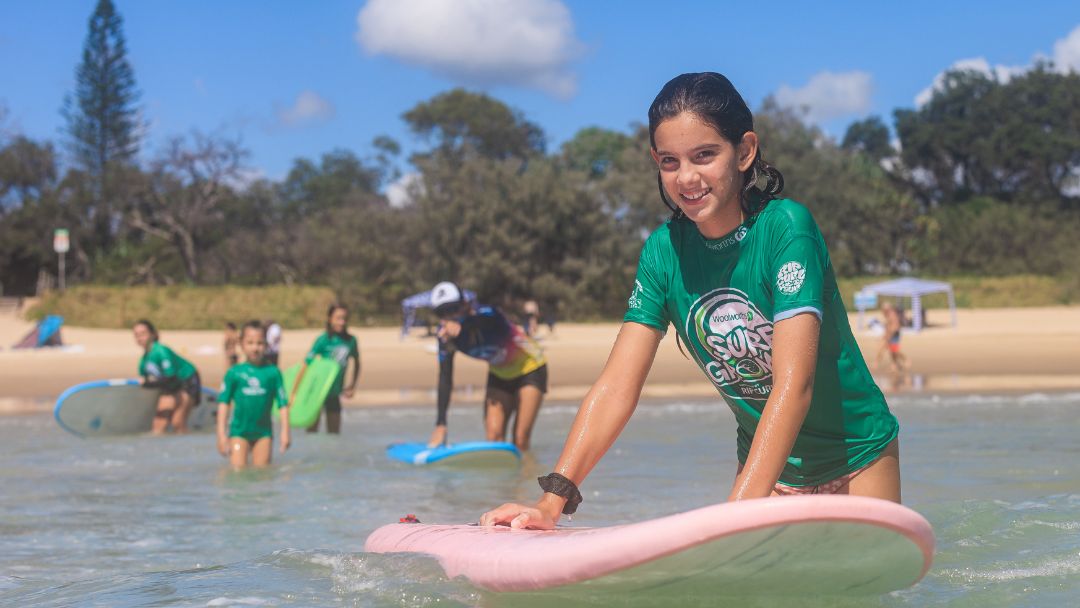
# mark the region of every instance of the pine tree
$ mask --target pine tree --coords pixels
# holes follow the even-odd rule
[[[81,61],[76,70],[76,85],[74,93],[65,99],[63,114],[67,122],[66,132],[69,138],[69,148],[74,165],[83,172],[89,180],[91,201],[88,201],[87,218],[93,226],[95,247],[106,246],[116,223],[113,214],[119,190],[120,176],[136,157],[139,145],[140,118],[136,103],[139,97],[133,70],[127,59],[127,51],[122,29],[122,20],[111,0],[100,0],[90,19]]]

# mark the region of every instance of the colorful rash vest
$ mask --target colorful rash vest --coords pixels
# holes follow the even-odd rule
[[[523,376],[541,367],[546,363],[540,347],[521,328],[507,320],[497,309],[483,305],[473,314],[463,319],[461,331],[457,337],[448,341],[439,340],[439,358],[440,364],[452,358],[455,352],[459,351],[471,357],[487,361],[490,373],[501,379],[510,380]]]
[[[139,374],[144,377],[161,379],[170,377],[174,377],[180,380],[186,380],[192,377],[196,372],[194,366],[188,361],[160,342],[155,341],[142,357],[139,364]]]
[[[272,436],[272,412],[275,401],[284,406],[287,402],[282,375],[277,367],[272,365],[255,366],[248,362],[244,362],[231,367],[226,374],[219,397],[219,403],[223,404],[234,403],[234,408],[229,430],[229,437],[242,437],[250,440]]]
[[[341,394],[345,373],[345,368],[349,358],[354,357],[359,359],[358,343],[355,337],[350,334],[343,335],[335,333],[324,332],[315,341],[306,357],[306,362],[309,363],[317,357],[321,357],[335,361],[342,368],[327,396],[335,396]]]
[[[737,443],[739,461],[745,463],[756,428],[773,387],[772,350],[774,324],[802,313],[815,314],[822,320],[811,405],[779,481],[790,486],[818,485],[856,470],[874,460],[898,434],[898,424],[870,374],[851,331],[822,235],[808,210],[799,203],[786,199],[773,201],[726,236],[712,240],[703,237],[693,222],[685,218],[671,220],[650,235],[642,250],[637,277],[624,319],[665,331],[670,321],[688,350],[734,412],[738,423]]]

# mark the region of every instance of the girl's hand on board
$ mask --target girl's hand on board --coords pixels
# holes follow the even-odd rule
[[[540,508],[526,506],[514,503],[507,503],[483,514],[480,519],[480,525],[484,526],[507,525],[512,528],[521,529],[550,530],[555,528],[558,517],[553,518],[545,513]]]

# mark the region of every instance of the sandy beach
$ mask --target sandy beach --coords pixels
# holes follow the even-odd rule
[[[903,335],[903,350],[912,361],[911,375],[894,379],[885,368],[875,369],[872,362],[881,338],[868,331],[857,330],[857,316],[850,318],[860,345],[886,392],[918,390],[936,392],[1049,391],[1080,389],[1080,307],[958,310],[958,325],[952,328],[947,310],[931,310],[928,314],[929,329]],[[14,351],[10,347],[34,326],[13,312],[2,312],[0,322],[0,412],[37,411],[50,408],[59,392],[77,383],[106,378],[134,377],[140,353],[128,330],[92,329],[65,326],[62,331],[65,348]],[[433,403],[436,378],[435,341],[419,329],[402,339],[398,328],[353,328],[361,344],[362,373],[358,391],[346,406],[377,406]],[[549,361],[551,388],[548,400],[580,400],[600,371],[620,326],[616,323],[583,324],[558,324],[553,335],[541,330],[540,338]],[[697,397],[715,395],[715,390],[693,363],[678,352],[672,331],[663,342],[643,394],[645,398]],[[219,331],[164,331],[161,339],[198,366],[205,385],[217,387],[225,371]],[[464,357],[457,357],[455,402],[480,402],[487,366]],[[284,331],[282,367],[300,361],[320,329]]]

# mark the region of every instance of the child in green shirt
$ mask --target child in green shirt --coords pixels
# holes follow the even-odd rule
[[[624,323],[601,375],[582,403],[553,473],[540,479],[544,494],[533,506],[509,503],[483,514],[480,524],[551,529],[562,514],[573,513],[582,497],[578,487],[614,441],[634,411],[660,341],[669,326],[733,412],[738,425],[736,444],[739,465],[729,497],[731,501],[795,494],[850,494],[900,502],[898,424],[869,372],[850,329],[825,242],[810,212],[798,202],[777,197],[784,185],[782,173],[764,161],[750,110],[728,79],[716,72],[679,75],[664,86],[649,109],[650,152],[657,165],[660,198],[674,215],[644,243]]]
[[[259,321],[250,321],[242,327],[239,341],[246,361],[230,368],[226,374],[220,395],[217,418],[217,445],[220,453],[229,458],[232,466],[239,469],[247,466],[249,458],[253,466],[264,466],[270,464],[272,452],[272,413],[275,400],[280,405],[281,429],[280,452],[284,453],[290,445],[288,406],[282,375],[277,367],[263,360],[266,346],[264,329]],[[226,421],[230,420],[230,408],[232,416],[226,434]]]
[[[149,320],[142,319],[133,326],[133,333],[137,344],[145,350],[139,362],[139,373],[143,378],[143,386],[160,390],[155,416],[152,422],[151,433],[157,435],[164,434],[171,427],[174,433],[187,433],[187,420],[191,412],[201,402],[201,385],[199,375],[195,367],[188,361],[160,342],[157,330]]]
[[[332,304],[327,311],[326,331],[315,340],[296,379],[293,389],[294,393],[301,384],[308,363],[319,357],[335,361],[341,370],[326,397],[322,408],[326,416],[326,432],[336,434],[340,433],[342,404],[339,396],[352,397],[360,372],[360,358],[357,339],[348,332],[348,308],[341,304]],[[346,368],[348,361],[352,360],[352,372],[350,381],[345,384]],[[316,432],[320,421],[317,419],[306,431]]]

